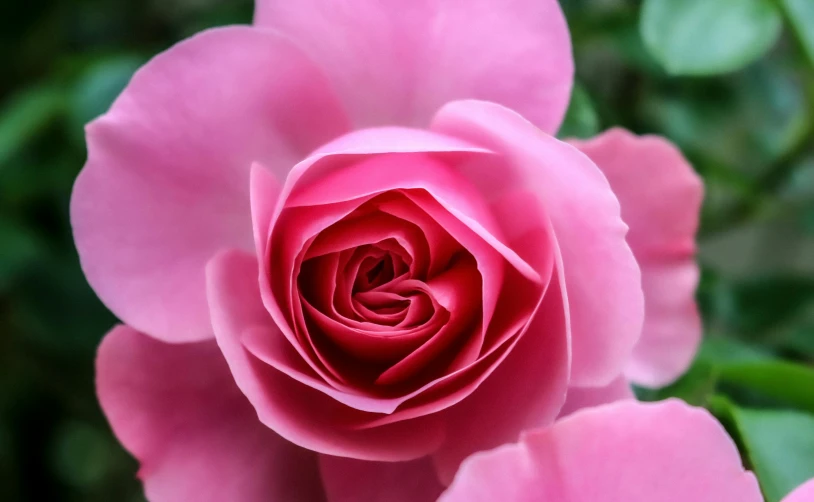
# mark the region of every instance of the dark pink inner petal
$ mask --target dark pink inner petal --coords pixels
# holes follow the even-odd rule
[[[390,155],[365,157],[344,167],[333,158],[325,177],[304,176],[309,181],[287,188],[272,227],[263,266],[268,267],[268,279],[260,278],[264,301],[284,333],[289,349],[264,341],[257,332],[242,341],[253,356],[293,379],[359,411],[383,414],[359,416],[347,424],[354,429],[383,426],[452,406],[474,390],[511,349],[527,327],[544,292],[554,266],[553,244],[546,231],[525,235],[540,252],[518,254],[503,238],[490,210],[448,164],[422,155]],[[541,260],[525,261],[530,256],[544,256]]]
[[[369,371],[355,372],[358,384],[367,387],[394,386],[423,371],[431,378],[436,376],[429,366],[442,370],[456,355],[454,350],[444,358],[437,358],[459,337],[463,337],[474,322],[471,314],[480,310],[481,279],[474,258],[402,192],[389,192],[363,202],[357,209],[326,228],[302,250],[302,261],[297,278],[305,335],[321,362],[330,368],[346,364],[349,356],[360,361],[355,366]],[[430,237],[413,221],[418,221],[430,228]],[[458,277],[461,284],[450,283],[449,277]]]

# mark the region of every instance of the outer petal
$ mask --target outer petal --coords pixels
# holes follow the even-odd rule
[[[634,350],[633,359],[626,369],[626,376],[639,384],[656,387],[665,385],[676,379],[689,367],[700,342],[702,327],[694,296],[699,274],[695,259],[695,238],[703,196],[703,183],[677,148],[664,139],[653,136],[638,137],[624,130],[613,129],[588,142],[572,142],[593,160],[605,174],[621,204],[623,220],[630,226],[628,241],[641,267],[646,306],[645,323],[642,336]]]
[[[108,113],[87,127],[88,161],[75,185],[71,203],[71,217],[76,241],[85,274],[99,296],[114,313],[134,328],[166,341],[192,341],[212,336],[205,296],[204,265],[213,254],[224,247],[252,248],[252,233],[249,200],[249,171],[253,161],[260,161],[281,176],[312,149],[346,130],[346,120],[325,78],[298,48],[277,34],[247,27],[230,27],[203,32],[179,44],[150,61],[136,75]]]
[[[366,430],[354,429],[354,425],[381,415],[362,412],[342,404],[332,396],[314,389],[284,373],[284,366],[306,365],[273,322],[260,297],[257,261],[253,255],[238,251],[227,251],[216,256],[207,267],[208,292],[216,338],[237,384],[255,408],[261,421],[284,437],[308,449],[339,456],[381,461],[403,461],[421,457],[436,449],[443,439],[443,424],[437,414],[403,423],[390,424]],[[260,339],[284,356],[277,367],[270,366],[248,350],[243,343]],[[298,374],[305,375],[307,370],[299,368]],[[366,396],[345,396],[363,400]]]
[[[365,2],[346,0],[257,0],[255,24],[275,28],[291,36],[324,68],[347,107],[356,126],[401,125],[425,126],[439,107],[452,100],[472,98],[493,101],[517,110],[548,132],[554,133],[560,124],[568,103],[573,77],[573,63],[568,29],[562,12],[556,0],[384,0]]]
[[[620,216],[619,205],[606,179],[591,161],[571,146],[543,133],[515,112],[496,104],[477,101],[461,101],[445,105],[435,118],[431,129],[472,142],[508,156],[517,172],[505,174],[516,176],[530,189],[537,193],[551,222],[561,249],[571,321],[573,355],[572,384],[579,386],[605,386],[619,375],[640,335],[644,311],[640,272],[635,259],[625,240],[627,229]]]
[[[763,502],[756,478],[744,470],[737,449],[722,427],[707,413],[678,401],[649,404],[627,401],[577,413],[546,429],[528,434],[521,442],[471,456],[462,466],[449,490],[439,500],[443,502],[489,502],[498,500],[506,502],[559,501],[580,502],[611,501],[640,502]]]
[[[560,410],[565,397],[569,371],[567,314],[563,305],[563,295],[559,276],[554,276],[541,305],[528,330],[520,339],[509,355],[488,379],[469,397],[448,411],[447,419],[448,438],[433,457],[440,479],[447,485],[451,481],[461,462],[473,452],[493,447],[509,441],[516,441],[521,431],[551,424]]]
[[[109,333],[100,347],[97,362],[97,390],[102,407],[119,439],[143,464],[139,476],[143,479],[147,497],[153,502],[201,501],[206,502],[237,501],[246,502],[276,500],[311,502],[324,500],[315,455],[284,440],[260,424],[248,403],[235,386],[215,342],[175,345],[162,343],[124,326],[118,326]]]
[[[615,402],[616,401],[636,399],[629,382],[624,376],[620,376],[610,384],[602,387],[587,388],[575,387],[569,388],[565,403],[560,411],[559,417],[561,418],[569,415],[584,408],[594,407]]]
[[[814,502],[814,480],[813,478],[796,489],[790,494],[784,498],[782,502]]]
[[[429,457],[407,462],[372,462],[322,455],[319,461],[320,469],[327,496],[328,502],[435,502],[444,489],[436,475]]]

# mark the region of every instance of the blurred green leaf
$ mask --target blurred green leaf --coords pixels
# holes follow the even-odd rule
[[[581,84],[575,83],[572,93],[570,104],[563,123],[558,134],[560,138],[588,138],[600,133],[600,127],[599,118],[595,110],[591,99],[588,93]]]
[[[748,140],[765,160],[775,160],[797,147],[811,130],[811,109],[808,105],[806,96],[800,85],[798,75],[790,69],[788,64],[762,62],[751,67],[740,76],[737,105],[738,109],[737,120],[742,120],[747,124]],[[763,171],[767,168],[764,164]]]
[[[793,167],[787,179],[779,185],[778,195],[787,202],[802,202],[814,200],[814,156],[809,156],[796,163]]]
[[[63,353],[73,350],[77,353],[92,352],[104,334],[116,321],[115,317],[101,304],[83,276],[78,263],[74,262],[63,263],[55,260],[44,260],[26,274],[24,280],[20,280],[14,291],[15,320],[28,329],[21,335],[41,347],[56,349]]]
[[[645,0],[642,10],[640,27],[646,45],[669,73],[676,75],[710,75],[730,72],[742,68],[767,52],[777,40],[781,31],[781,15],[770,0]]]
[[[782,401],[799,409],[814,413],[814,369],[788,362],[779,361],[770,361],[730,363],[719,365],[719,377],[721,381],[745,387]]]
[[[109,460],[114,457],[115,445],[111,444],[110,439],[100,431],[87,424],[79,422],[72,422],[63,425],[57,432],[56,443],[54,447],[52,460],[55,470],[63,481],[71,485],[82,488],[92,487],[106,477],[111,467]]]
[[[653,389],[635,388],[636,394],[640,400],[649,401],[659,401],[673,397],[681,399],[692,405],[705,406],[715,391],[717,383],[717,371],[714,365],[706,361],[697,360],[690,369],[674,383],[661,389]]]
[[[50,124],[64,109],[66,100],[64,92],[58,87],[51,85],[44,85],[26,90],[9,98],[0,110],[0,169],[16,153],[21,149],[38,133]]]
[[[6,291],[14,279],[29,265],[40,257],[43,245],[28,227],[5,217],[0,216],[0,252],[0,292]]]
[[[807,55],[814,65],[814,3],[810,0],[781,0],[791,24]]]
[[[750,345],[746,344],[742,341],[722,336],[713,336],[707,335],[704,339],[698,355],[698,359],[716,364],[729,363],[736,363],[757,362],[770,360],[771,356]]]
[[[756,180],[773,170],[773,162],[787,155],[804,144],[812,127],[812,114],[792,61],[762,61],[743,72],[715,80],[691,81],[663,91],[648,93],[643,102],[643,112],[670,138],[689,153],[702,156],[706,168],[715,167],[717,172],[704,174],[717,176],[712,182],[721,181],[739,190],[745,188],[750,194],[763,189]]]
[[[769,215],[734,228],[729,228],[715,235],[702,239],[700,243],[700,261],[728,279],[747,280],[764,283],[751,288],[751,298],[762,297],[773,304],[782,307],[784,289],[797,295],[808,296],[813,288],[807,281],[814,279],[814,234],[807,233],[798,207],[777,208],[778,214]],[[755,279],[757,273],[764,278]],[[743,312],[751,317],[750,312]]]
[[[660,78],[664,76],[665,72],[663,68],[650,52],[645,45],[636,18],[614,30],[611,34],[611,41],[618,50],[626,63],[646,73]]]
[[[810,478],[814,476],[814,416],[798,412],[786,411],[742,409],[722,396],[715,396],[710,407],[713,412],[733,429],[737,439],[744,450],[748,461],[758,478],[768,502],[778,502],[795,488]]]
[[[70,108],[70,115],[73,131],[82,134],[83,126],[106,111],[128,83],[135,72],[144,62],[143,58],[129,55],[122,55],[102,60],[90,66],[86,72],[77,82],[71,95]]]

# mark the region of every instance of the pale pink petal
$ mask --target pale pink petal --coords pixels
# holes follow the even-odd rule
[[[646,309],[644,329],[626,371],[628,378],[641,385],[660,387],[678,378],[689,366],[700,343],[702,328],[695,300],[695,294],[699,273],[695,260],[695,239],[703,195],[703,183],[678,149],[665,139],[654,136],[636,136],[622,129],[612,129],[589,141],[573,141],[575,145],[592,159],[604,173],[621,204],[623,220],[630,226],[628,241],[641,267]]]
[[[313,502],[324,501],[315,454],[286,441],[260,423],[250,405],[236,387],[221,354],[213,341],[176,345],[159,342],[124,325],[113,329],[102,342],[97,359],[97,391],[101,405],[116,435],[123,444],[143,464],[138,476],[144,481],[147,498],[153,502],[220,502],[224,501],[263,502],[270,500]]]
[[[333,395],[326,393],[328,387],[320,377],[316,376],[293,349],[269,315],[260,297],[257,261],[253,255],[242,251],[229,251],[218,255],[207,266],[208,294],[216,338],[238,386],[256,409],[260,421],[287,439],[308,449],[336,456],[345,456],[368,460],[393,461],[413,460],[435,450],[443,439],[443,425],[438,416],[425,417],[406,423],[397,423],[366,430],[353,429],[355,425],[379,415],[354,409],[346,403],[356,404],[360,408],[378,404],[368,397],[330,391]],[[278,366],[271,366],[243,345],[244,334],[252,340],[256,351],[258,331],[272,348],[283,354],[283,347],[288,347],[288,359],[277,359]],[[340,403],[339,396],[347,402]]]
[[[646,317],[641,338],[634,349],[632,357],[625,369],[625,375],[632,381],[642,386],[661,387],[674,381],[688,369],[696,354],[701,340],[703,328],[695,299],[695,292],[699,279],[699,269],[692,258],[682,261],[660,263],[647,259],[641,260],[642,284],[645,294]]]
[[[257,0],[255,22],[258,26],[274,28],[290,36],[318,62],[330,78],[358,128],[385,125],[426,126],[436,110],[448,101],[472,98],[497,102],[516,110],[549,133],[554,133],[560,125],[569,100],[573,76],[573,62],[568,31],[562,11],[555,0],[382,0],[367,2],[324,0]]]
[[[623,400],[636,399],[629,382],[624,376],[620,376],[608,385],[601,387],[573,387],[569,388],[565,403],[560,411],[558,418],[562,418],[584,408],[588,408]]]
[[[474,455],[465,461],[451,486],[439,500],[443,502],[528,502],[551,501],[587,502],[607,501],[647,502],[763,502],[756,478],[744,469],[736,446],[719,423],[704,410],[674,400],[652,404],[624,401],[576,413],[548,428],[526,434],[519,444],[512,444]]]
[[[782,502],[814,502],[814,479],[812,479],[800,486],[782,500]]]
[[[228,27],[202,32],[159,55],[142,68],[107,113],[87,127],[88,162],[76,181],[71,202],[71,221],[85,276],[103,301],[120,318],[138,330],[168,341],[191,341],[212,337],[205,295],[204,265],[218,250],[229,247],[252,248],[252,234],[249,198],[249,174],[252,163],[258,160],[281,177],[311,150],[348,129],[346,119],[324,76],[297,47],[277,34],[248,27]]]
[[[603,174],[590,160],[573,147],[542,132],[515,112],[496,104],[477,101],[459,101],[445,106],[435,117],[432,129],[506,155],[514,171],[503,176],[516,178],[538,196],[546,216],[550,219],[562,256],[571,326],[573,366],[571,376],[572,384],[580,386],[605,386],[619,375],[641,333],[644,310],[640,273],[637,263],[625,239],[627,228],[620,216],[619,204]],[[519,219],[540,217],[521,215]]]
[[[444,489],[435,474],[432,463],[428,457],[408,462],[373,462],[320,455],[319,464],[328,502],[435,502]]]
[[[252,167],[250,174],[250,200],[254,242],[258,261],[262,263],[265,258],[266,249],[270,235],[270,226],[283,184],[277,177],[261,164],[255,163]],[[267,269],[264,265],[263,272]]]

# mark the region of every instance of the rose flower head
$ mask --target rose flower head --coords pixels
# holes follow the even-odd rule
[[[697,279],[693,242],[701,196],[701,183],[677,150],[662,139],[613,130],[589,142],[563,142],[554,137],[567,107],[574,74],[567,24],[556,0],[358,0],[257,0],[254,25],[205,30],[157,56],[139,70],[109,111],[87,127],[88,161],[76,182],[71,203],[72,225],[84,272],[100,298],[123,322],[103,340],[97,362],[97,394],[116,435],[142,464],[140,474],[150,501],[434,500],[452,480],[461,461],[472,453],[515,440],[524,429],[545,426],[578,408],[631,397],[628,380],[656,386],[676,378],[689,364],[701,334],[693,294]],[[341,480],[350,472],[358,474],[350,494]]]

